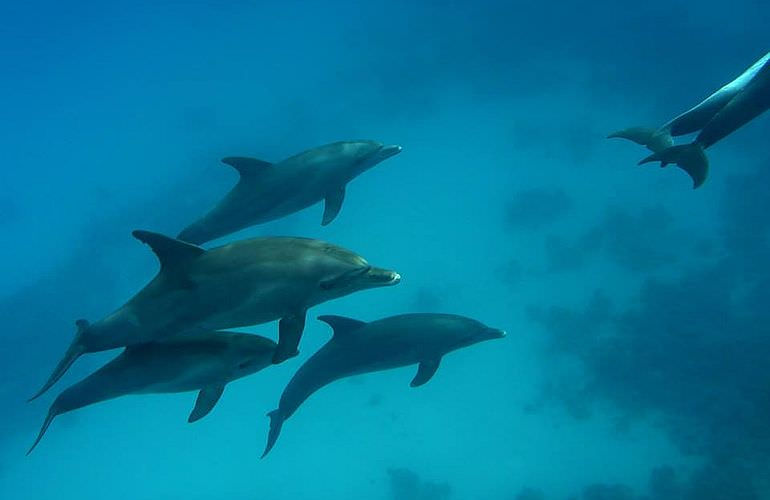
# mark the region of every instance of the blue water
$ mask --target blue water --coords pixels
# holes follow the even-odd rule
[[[4,157],[0,169],[0,316],[2,328],[0,347],[0,499],[250,499],[749,500],[770,498],[770,388],[769,242],[770,185],[767,181],[770,116],[762,116],[709,150],[711,176],[697,192],[679,168],[635,167],[644,150],[628,142],[605,140],[606,133],[629,125],[659,125],[734,77],[766,52],[770,5],[759,1],[554,2],[371,1],[367,2],[32,2],[0,3],[0,146]],[[155,256],[129,235],[137,227],[174,235],[231,187],[236,174],[218,162],[225,155],[250,155],[273,162],[318,144],[360,137],[403,145],[404,151],[351,182],[341,215],[329,227],[320,227],[321,206],[232,235],[221,242],[258,235],[301,235],[335,242],[403,274],[400,286],[361,292],[311,309],[299,357],[229,385],[213,414],[193,425],[185,423],[195,394],[128,396],[58,417],[34,454],[24,457],[55,394],[110,359],[115,352],[87,355],[42,399],[26,404],[71,340],[76,318],[98,319],[125,301],[157,272]],[[271,411],[292,374],[331,334],[314,316],[333,313],[369,320],[409,311],[462,313],[508,331],[508,337],[449,354],[431,383],[412,390],[413,367],[342,380],[317,393],[291,418],[271,456],[259,461]],[[276,338],[277,325],[270,323],[245,330]]]

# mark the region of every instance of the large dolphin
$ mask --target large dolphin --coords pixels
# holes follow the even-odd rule
[[[694,188],[700,187],[707,178],[709,164],[704,150],[760,115],[770,108],[770,51],[735,79],[715,92],[702,102],[657,129],[642,127],[634,127],[616,132],[608,136],[625,138],[648,147],[654,153],[642,160],[639,164],[660,161],[662,166],[674,163],[688,173],[692,179]],[[700,131],[692,143],[674,146],[672,137],[690,134]]]
[[[297,348],[304,326],[307,308],[360,290],[397,284],[401,276],[394,271],[373,267],[362,257],[344,248],[315,239],[284,237],[265,237],[239,241],[209,250],[156,233],[145,231],[133,231],[134,236],[151,247],[160,261],[160,270],[153,280],[121,307],[104,318],[92,324],[85,320],[78,320],[75,338],[46,383],[33,399],[51,387],[80,355],[157,340],[197,329],[216,330],[252,325],[280,319],[278,345],[273,361],[278,363],[297,354]]]
[[[438,368],[442,357],[449,352],[487,340],[505,337],[504,331],[488,327],[475,320],[458,315],[423,313],[393,316],[368,323],[340,316],[321,316],[317,319],[327,323],[334,329],[333,337],[301,366],[285,388],[281,396],[278,409],[269,413],[270,427],[267,443],[262,457],[266,456],[275,444],[285,420],[289,418],[307,398],[321,388],[337,380],[355,375],[417,364],[419,370],[411,382],[412,387],[421,386],[430,380]]]
[[[236,169],[240,176],[239,181],[225,197],[207,214],[187,227],[178,235],[179,239],[197,244],[201,244],[247,227],[277,219],[308,207],[324,199],[326,201],[321,225],[327,225],[338,215],[343,202],[347,183],[365,171],[401,151],[401,146],[387,145],[373,141],[350,141],[333,143],[305,151],[275,164],[251,158],[241,157],[226,157],[222,161]]]
[[[188,421],[193,422],[202,418],[211,411],[221,396],[227,383],[254,373],[272,364],[272,357],[277,346],[272,340],[256,335],[228,331],[212,332],[207,331],[184,335],[165,340],[128,347],[120,355],[92,374],[63,391],[52,404],[37,437],[28,454],[35,448],[56,416],[93,404],[131,394],[170,393],[200,391]]]

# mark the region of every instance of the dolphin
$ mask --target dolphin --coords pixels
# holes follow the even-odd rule
[[[208,414],[219,400],[227,383],[254,373],[270,365],[277,345],[271,340],[257,335],[225,331],[206,331],[128,347],[121,354],[92,374],[63,391],[52,404],[36,439],[27,454],[35,448],[56,416],[90,405],[131,394],[149,394],[200,391],[187,422],[195,422]]]
[[[747,123],[760,115],[770,108],[770,51],[734,80],[722,87],[696,106],[676,117],[657,129],[642,127],[634,127],[612,133],[608,137],[616,137],[625,138],[649,148],[653,153],[639,162],[639,164],[660,161],[662,168],[673,162],[691,176],[694,188],[700,187],[707,178],[709,165],[705,150]],[[700,131],[692,143],[674,146],[672,138]]]
[[[77,321],[75,338],[46,383],[32,399],[38,397],[54,384],[80,355],[148,342],[198,329],[217,330],[258,324],[279,319],[279,341],[272,362],[279,363],[298,354],[297,347],[304,327],[306,310],[314,305],[361,290],[397,284],[401,280],[398,272],[370,266],[364,258],[346,249],[323,241],[306,238],[280,237],[265,237],[239,241],[209,250],[156,233],[140,230],[132,232],[135,237],[150,246],[160,261],[160,269],[155,278],[119,309],[93,324],[83,319]]]
[[[277,219],[306,208],[324,199],[326,201],[321,225],[327,225],[339,214],[344,198],[347,184],[360,174],[401,151],[401,146],[387,145],[374,141],[362,141],[337,142],[308,150],[275,164],[247,157],[226,157],[222,162],[236,169],[240,176],[239,181],[225,197],[208,213],[181,231],[177,238],[197,245],[245,228]]]
[[[416,313],[389,317],[368,323],[340,316],[327,315],[317,318],[331,326],[334,332],[332,338],[300,367],[282,393],[278,408],[268,414],[270,418],[270,428],[263,458],[270,452],[279,436],[284,421],[293,415],[300,405],[316,391],[337,380],[356,375],[418,364],[418,370],[410,385],[415,388],[427,383],[435,373],[443,356],[452,351],[484,341],[505,337],[504,331],[488,327],[478,321],[458,315],[425,313]]]

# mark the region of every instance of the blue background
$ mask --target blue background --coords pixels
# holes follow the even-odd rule
[[[4,154],[0,174],[0,336],[0,499],[282,499],[311,498],[435,499],[559,499],[744,500],[770,498],[770,374],[768,230],[770,226],[768,116],[761,117],[709,150],[711,176],[697,192],[681,169],[634,166],[646,153],[637,145],[603,138],[615,129],[637,124],[658,125],[698,102],[766,53],[770,6],[760,1],[543,2],[379,1],[361,2],[32,2],[0,3],[0,148]],[[195,394],[128,397],[60,416],[33,455],[23,457],[56,393],[109,359],[114,353],[84,356],[49,394],[29,405],[23,401],[39,387],[73,336],[75,318],[97,319],[121,304],[155,274],[158,263],[129,233],[138,227],[173,234],[227,191],[237,177],[218,158],[244,154],[273,162],[322,143],[359,138],[401,144],[405,151],[352,181],[339,219],[322,229],[320,206],[230,237],[286,234],[321,238],[358,251],[374,264],[397,269],[405,278],[398,287],[363,292],[312,308],[299,357],[232,384],[210,416],[192,426],[185,422]],[[286,424],[275,451],[260,462],[270,411],[297,366],[329,338],[329,328],[312,317],[334,313],[367,320],[408,311],[463,313],[508,331],[509,337],[448,355],[431,383],[410,390],[413,367],[340,381],[313,396]],[[275,323],[246,329],[275,338]]]

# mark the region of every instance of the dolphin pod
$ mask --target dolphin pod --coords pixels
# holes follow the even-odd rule
[[[28,455],[37,446],[56,416],[90,405],[131,394],[170,393],[200,391],[187,422],[195,422],[208,414],[219,400],[227,383],[254,373],[272,364],[272,357],[277,345],[272,340],[256,335],[234,332],[221,332],[203,331],[159,341],[127,347],[120,355],[92,374],[63,391],[54,401],[35,441],[29,450]]]
[[[126,395],[198,391],[198,397],[187,422],[199,421],[213,409],[228,383],[296,356],[308,308],[365,289],[397,285],[401,278],[396,271],[372,266],[362,256],[332,243],[303,237],[263,237],[234,241],[208,250],[197,245],[256,224],[280,218],[325,200],[322,225],[328,225],[340,212],[347,184],[363,172],[401,151],[401,147],[372,141],[346,141],[313,148],[275,164],[244,157],[227,157],[222,160],[240,173],[238,184],[206,215],[184,228],[177,238],[138,229],[132,235],[150,247],[161,265],[155,277],[124,304],[98,321],[77,320],[75,337],[44,385],[30,400],[36,399],[54,385],[81,355],[123,347],[123,352],[95,372],[62,391],[54,400],[28,454],[38,445],[57,415]],[[321,316],[335,331],[333,338],[303,365],[286,388],[276,411],[272,412],[267,453],[274,444],[284,422],[308,396],[331,381],[357,374],[419,363],[413,386],[425,384],[434,374],[443,354],[488,339],[503,337],[504,333],[462,316],[423,313],[398,316],[367,323],[339,316]],[[278,342],[256,335],[222,330],[253,325],[278,320]]]
[[[182,230],[178,238],[198,245],[247,227],[277,219],[308,207],[325,199],[322,226],[331,223],[340,211],[344,200],[347,183],[360,174],[401,151],[401,146],[387,145],[373,141],[349,141],[329,144],[305,151],[275,164],[251,158],[241,157],[226,157],[222,162],[235,168],[239,175],[239,181],[225,197],[203,217]]]
[[[705,150],[766,111],[770,108],[770,51],[739,76],[712,94],[696,106],[676,117],[658,128],[634,127],[612,133],[608,137],[624,138],[645,146],[653,152],[638,163],[660,162],[662,167],[674,163],[692,178],[694,188],[700,187],[705,181],[708,175],[709,165]],[[699,132],[692,143],[681,145],[674,145],[672,137]]]
[[[305,238],[276,237],[242,240],[209,250],[156,233],[134,230],[134,236],[151,247],[160,261],[160,270],[153,280],[116,311],[94,323],[78,319],[76,336],[45,384],[32,399],[38,397],[54,384],[81,354],[140,344],[199,329],[214,330],[252,325],[279,320],[279,341],[272,362],[278,363],[296,355],[308,307],[364,289],[394,285],[401,281],[398,272],[371,266],[362,257],[346,249],[322,241]]]
[[[326,315],[318,318],[332,326],[333,337],[301,366],[282,393],[278,408],[268,414],[270,418],[270,427],[266,446],[262,456],[266,456],[275,445],[285,420],[292,416],[301,404],[316,391],[337,380],[356,375],[418,364],[418,370],[411,382],[411,387],[418,387],[428,382],[436,372],[444,355],[455,350],[485,341],[505,337],[504,331],[488,327],[478,321],[458,315],[418,313],[389,317],[368,323],[346,317]]]

